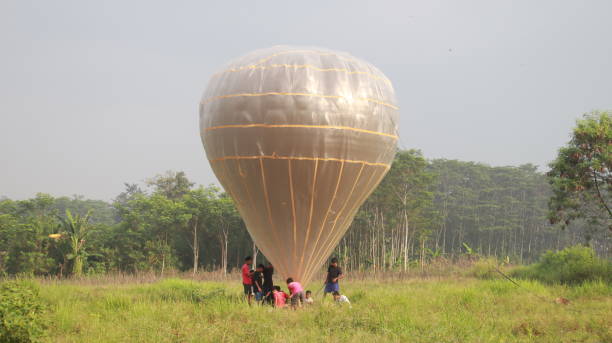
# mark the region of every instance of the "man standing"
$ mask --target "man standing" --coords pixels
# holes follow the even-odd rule
[[[271,263],[269,261],[263,271],[263,291],[265,298],[266,302],[270,304],[273,304],[273,299],[274,295],[272,294],[273,286],[273,277],[274,269]]]
[[[324,297],[328,293],[339,292],[339,286],[338,281],[344,278],[345,275],[343,274],[341,269],[338,265],[338,259],[334,257],[331,261],[330,265],[328,268],[325,282]]]
[[[253,292],[253,282],[251,277],[250,270],[253,260],[251,256],[246,256],[244,265],[241,268],[242,282],[245,296],[250,307],[252,302]]]

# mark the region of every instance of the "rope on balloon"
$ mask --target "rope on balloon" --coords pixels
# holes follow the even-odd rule
[[[354,98],[350,99],[347,97],[339,95],[330,95],[310,93],[296,92],[263,92],[261,93],[243,93],[229,94],[216,96],[203,100],[199,105],[204,105],[208,103],[212,102],[216,100],[229,98],[240,97],[249,97],[270,96],[281,95],[300,96],[304,96],[326,98],[340,99],[359,100],[366,101],[378,104],[397,110],[399,110],[399,107],[387,102],[382,101],[378,99],[369,98],[365,97]]]
[[[222,129],[235,128],[317,128],[324,129],[345,130],[384,136],[393,138],[397,140],[398,136],[396,135],[382,132],[364,129],[345,126],[329,125],[316,125],[294,124],[270,124],[256,123],[254,124],[238,124],[222,125],[209,127],[204,129],[204,133],[205,132]]]
[[[254,155],[250,156],[226,156],[208,160],[211,162],[215,162],[227,160],[258,159],[263,159],[298,160],[321,161],[326,161],[341,162],[350,163],[363,164],[371,166],[379,166],[389,168],[390,164],[383,163],[362,161],[356,160],[351,160],[335,158],[310,157],[290,156],[266,155]]]

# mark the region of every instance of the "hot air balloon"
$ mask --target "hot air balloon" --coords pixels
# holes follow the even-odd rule
[[[390,166],[396,150],[398,109],[392,84],[384,74],[372,65],[348,54],[324,49],[279,46],[254,51],[229,63],[225,68],[212,76],[200,103],[200,133],[208,160],[221,185],[233,199],[255,243],[282,276],[293,278],[307,284],[329,256],[349,227],[359,207],[384,177]]]

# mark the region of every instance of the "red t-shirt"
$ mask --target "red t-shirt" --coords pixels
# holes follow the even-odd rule
[[[245,263],[242,267],[241,269],[242,279],[243,284],[248,285],[252,285],[252,280],[250,276],[249,277],[250,266]]]
[[[287,294],[283,292],[278,292],[278,291],[274,293],[275,307],[282,307],[286,304]]]

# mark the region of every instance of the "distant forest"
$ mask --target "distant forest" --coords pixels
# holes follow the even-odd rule
[[[549,202],[553,192],[548,177],[531,164],[514,167],[494,167],[483,164],[442,159],[426,160],[418,150],[398,151],[388,175],[360,209],[351,227],[334,252],[348,269],[404,270],[420,267],[433,261],[452,260],[471,254],[491,256],[514,263],[530,263],[545,251],[577,244],[589,244],[603,257],[612,257],[612,234],[606,223],[577,218],[563,226],[550,224]],[[217,187],[194,187],[183,172],[169,172],[150,179],[144,187],[134,184],[125,184],[125,190],[110,203],[76,196],[72,198],[39,194],[32,199],[16,201],[4,198],[0,202],[0,275],[28,274],[43,275],[95,274],[116,271],[128,272],[176,270],[230,270],[240,265],[244,256],[254,253],[253,243],[231,199]]]

